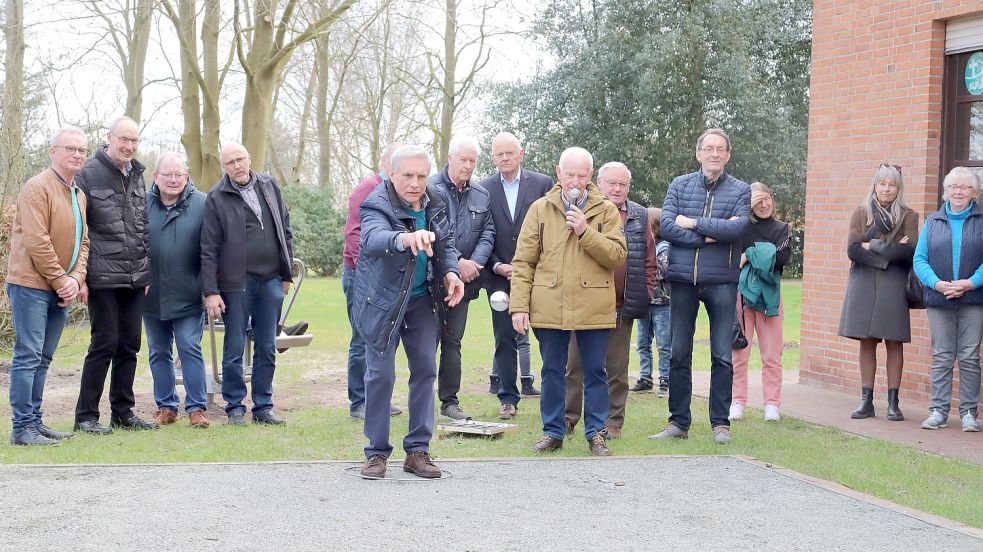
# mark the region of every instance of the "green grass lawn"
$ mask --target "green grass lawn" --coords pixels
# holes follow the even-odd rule
[[[625,438],[611,443],[612,452],[621,455],[679,454],[690,455],[744,454],[818,478],[835,481],[854,489],[983,529],[983,512],[978,505],[983,488],[983,467],[926,453],[916,449],[855,436],[785,417],[778,423],[764,423],[758,414],[734,424],[732,445],[722,447],[712,444],[705,401],[693,400],[693,428],[688,441],[652,442],[645,437],[662,429],[668,415],[666,401],[647,394],[630,396]],[[291,422],[285,428],[231,427],[218,423],[206,431],[191,430],[184,419],[157,432],[133,433],[117,432],[108,437],[79,436],[56,448],[25,448],[0,445],[0,463],[113,463],[360,459],[365,442],[360,424],[348,418],[347,407],[326,407],[315,400],[283,414]],[[312,367],[333,368],[335,376],[343,372],[349,332],[339,280],[313,278],[307,282],[290,320],[307,319],[317,339],[305,350],[292,350],[281,358],[276,381],[279,390],[312,381]],[[472,304],[468,330],[463,343],[464,380],[462,386],[462,405],[477,419],[496,419],[498,400],[485,392],[493,345],[489,312],[484,298]],[[456,437],[434,439],[432,454],[437,458],[495,457],[531,457],[528,447],[541,435],[538,400],[522,400],[517,431],[499,439]],[[785,369],[797,369],[801,286],[797,281],[785,283]],[[66,329],[65,346],[58,352],[55,369],[80,365],[87,341],[87,327]],[[701,316],[697,332],[696,369],[708,369],[706,318]],[[559,457],[587,456],[587,444],[580,435],[567,441]],[[400,354],[396,404],[405,404],[407,370]],[[400,457],[399,443],[406,431],[406,414],[394,418],[392,440]],[[147,385],[146,355],[141,354],[139,385]],[[46,420],[60,429],[70,425],[69,417]],[[0,444],[9,439],[9,426],[0,428]],[[540,364],[534,343],[533,360],[536,373]],[[220,421],[221,409],[212,410],[212,421]],[[637,374],[637,355],[632,357],[632,371]],[[752,369],[759,366],[756,354],[752,359]]]

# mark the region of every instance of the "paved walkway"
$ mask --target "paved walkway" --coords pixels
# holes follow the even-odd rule
[[[810,550],[862,551],[931,550],[983,551],[983,532],[926,515],[908,513],[894,505],[741,458],[722,456],[583,459],[447,461],[440,464],[452,477],[435,481],[366,481],[352,475],[357,465],[341,462],[112,466],[2,466],[0,477],[0,550],[364,550],[368,549],[483,550],[744,550],[767,551]],[[403,476],[396,461],[392,476]]]
[[[861,420],[850,419],[850,413],[858,406],[860,397],[859,388],[855,395],[848,395],[798,383],[797,371],[784,371],[781,412],[785,414],[815,424],[833,427],[854,434],[911,446],[928,452],[969,461],[983,466],[983,433],[963,433],[957,416],[950,416],[949,428],[934,431],[921,429],[921,423],[928,415],[928,405],[903,398],[900,406],[906,420],[899,422],[888,421],[886,417],[886,395],[875,395],[875,417]],[[747,410],[744,416],[762,416],[763,403],[762,397],[760,371],[752,371],[749,375],[749,406],[758,410]],[[708,397],[710,373],[706,371],[698,371],[693,374],[694,395]]]

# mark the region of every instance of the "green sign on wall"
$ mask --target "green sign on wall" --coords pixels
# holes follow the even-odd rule
[[[967,62],[965,72],[965,82],[968,92],[973,95],[983,94],[983,52],[976,52],[972,54]]]

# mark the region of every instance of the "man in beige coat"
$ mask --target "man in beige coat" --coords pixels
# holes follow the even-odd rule
[[[59,129],[52,137],[49,150],[52,165],[26,182],[17,198],[6,284],[16,336],[11,367],[9,398],[14,422],[10,442],[15,445],[52,445],[72,435],[51,429],[42,422],[41,403],[47,371],[67,320],[69,306],[75,299],[85,278],[88,255],[85,195],[75,185],[74,177],[87,157],[87,141],[82,131],[74,126]]]
[[[592,184],[593,158],[584,148],[572,147],[562,152],[557,169],[558,183],[542,198],[533,203],[524,221],[513,262],[510,309],[514,328],[523,336],[530,327],[535,328],[543,361],[541,407],[544,435],[531,449],[536,452],[556,451],[562,447],[564,434],[565,375],[571,331],[575,330],[584,374],[584,409],[585,435],[593,455],[609,455],[603,432],[609,406],[608,386],[604,366],[609,331],[616,326],[616,302],[614,270],[625,263],[627,248],[618,209]]]

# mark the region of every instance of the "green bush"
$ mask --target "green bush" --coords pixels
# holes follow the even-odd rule
[[[310,271],[325,276],[335,275],[340,269],[343,261],[344,229],[346,213],[338,211],[333,204],[333,198],[327,189],[310,187],[298,184],[283,187],[283,194],[289,209],[293,236],[294,256],[302,260]]]

